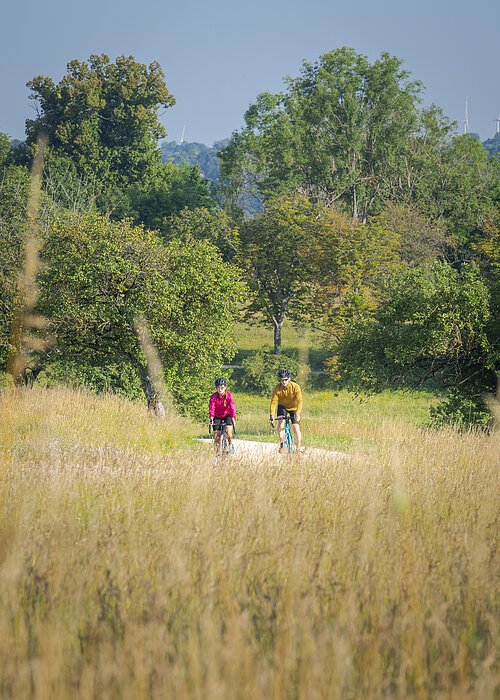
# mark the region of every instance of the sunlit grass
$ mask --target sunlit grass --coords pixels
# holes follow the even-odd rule
[[[361,445],[370,446],[399,436],[402,430],[418,430],[424,427],[429,418],[429,406],[438,400],[435,395],[425,392],[387,392],[367,398],[359,398],[346,392],[321,391],[309,392],[305,391],[303,412],[301,421],[304,443],[311,446],[340,449],[356,448]],[[240,436],[260,440],[272,439],[272,433],[269,427],[269,398],[237,392],[235,397],[239,416],[238,427]]]
[[[87,392],[61,388],[51,390],[39,388],[35,391],[27,389],[15,391],[8,389],[0,393],[0,412],[3,424],[0,434],[0,447],[7,438],[24,447],[31,446],[35,451],[48,445],[59,445],[61,449],[90,446],[94,448],[139,449],[151,452],[163,452],[173,447],[184,447],[196,433],[198,427],[172,413],[165,422],[157,420],[146,411],[144,403],[127,401],[117,395],[110,394],[98,396]]]
[[[273,330],[271,325],[267,326],[261,323],[257,324],[237,323],[236,328],[238,351],[233,364],[240,364],[242,360],[255,351],[261,350],[265,347],[273,348]],[[330,355],[323,345],[324,336],[321,332],[308,329],[307,333],[308,359],[313,370],[322,370],[324,360]],[[304,335],[304,330],[294,326],[290,321],[284,321],[282,332],[282,352],[297,357]]]
[[[0,692],[4,698],[289,698],[494,698],[498,687],[499,552],[498,543],[498,435],[418,431],[389,416],[377,426],[381,439],[370,453],[352,451],[348,459],[308,458],[293,460],[238,458],[216,468],[209,447],[192,451],[167,448],[179,436],[189,436],[193,427],[172,416],[167,423],[153,419],[142,406],[113,397],[98,398],[70,391],[33,391],[0,393],[2,420],[0,431]]]

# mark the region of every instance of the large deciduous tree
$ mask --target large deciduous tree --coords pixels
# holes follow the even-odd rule
[[[49,77],[39,75],[28,82],[32,99],[37,103],[38,116],[26,123],[28,145],[35,143],[38,134],[42,129],[48,133],[51,150],[70,157],[76,165],[80,176],[88,180],[96,179],[102,187],[122,189],[132,183],[149,178],[156,172],[161,162],[158,139],[167,134],[158,117],[158,109],[171,107],[175,101],[166,86],[162,69],[156,61],[148,65],[139,63],[131,56],[120,56],[112,63],[107,55],[92,55],[86,63],[74,60],[68,64],[66,74],[58,84]]]
[[[41,368],[50,368],[51,364],[97,368],[105,372],[107,367],[132,369],[140,379],[146,397],[151,404],[156,396],[146,360],[137,332],[137,320],[143,318],[163,364],[164,376],[177,404],[181,409],[201,417],[205,412],[206,397],[223,361],[231,358],[235,350],[233,322],[235,306],[241,302],[244,290],[238,269],[223,261],[217,248],[208,241],[174,240],[165,245],[158,234],[124,222],[115,222],[96,214],[67,214],[55,220],[43,233],[41,256],[45,266],[39,277],[40,296],[36,311],[51,321],[48,329],[57,343],[45,352],[32,352],[30,362],[35,375]],[[8,346],[8,321],[2,331],[2,346]],[[10,265],[11,278],[17,279],[18,267]],[[13,252],[19,264],[19,245]]]
[[[252,302],[247,309],[247,315],[265,319],[272,324],[274,335],[274,353],[279,354],[281,347],[281,329],[286,317],[299,322],[321,319],[331,325],[348,304],[360,302],[370,283],[397,261],[398,238],[380,227],[373,229],[353,219],[349,219],[320,204],[313,204],[307,197],[282,195],[266,200],[266,211],[241,224],[238,254],[239,265],[246,271],[249,285],[253,292]]]
[[[418,102],[421,88],[419,83],[410,80],[399,59],[385,54],[372,64],[352,49],[345,47],[323,55],[315,64],[304,63],[301,75],[294,79],[287,79],[287,91],[281,94],[261,94],[245,115],[246,128],[234,135],[228,147],[221,152],[223,173],[231,190],[243,189],[248,182],[265,197],[272,192],[297,191],[317,202],[331,205],[335,202],[345,203],[353,217],[365,220],[378,200],[383,200],[404,173],[404,160],[409,151],[411,137],[419,128]]]

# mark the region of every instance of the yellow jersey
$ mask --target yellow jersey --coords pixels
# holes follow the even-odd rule
[[[285,387],[280,383],[277,384],[272,393],[270,405],[270,415],[274,415],[275,408],[279,404],[289,411],[295,411],[300,415],[302,411],[302,396],[300,387],[297,383],[290,381]]]

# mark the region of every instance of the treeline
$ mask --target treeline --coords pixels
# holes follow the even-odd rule
[[[242,307],[242,315],[268,324],[274,335],[274,355],[281,352],[281,328],[285,319],[322,329],[331,357],[326,366],[331,379],[355,389],[375,391],[387,386],[432,386],[448,392],[445,400],[435,411],[434,420],[464,426],[491,421],[483,397],[496,391],[499,361],[500,165],[473,136],[460,136],[438,107],[421,107],[422,86],[403,70],[400,59],[384,54],[374,63],[345,47],[322,56],[315,64],[305,63],[298,77],[288,79],[281,94],[261,94],[245,115],[245,124],[220,151],[220,177],[216,192],[193,165],[163,161],[157,142],[165,134],[156,112],[174,103],[158,64],[140,65],[133,58],[92,56],[87,63],[73,61],[59,84],[42,75],[29,82],[40,115],[27,123],[26,142],[13,150],[6,138],[0,140],[2,171],[0,224],[2,312],[0,362],[8,364],[10,330],[19,295],[17,276],[22,260],[22,238],[30,165],[39,132],[46,131],[50,145],[44,168],[43,187],[39,313],[49,320],[49,331],[58,341],[48,349],[32,351],[24,380],[32,376],[79,382],[148,395],[148,369],[134,324],[137,317],[145,318],[165,369],[166,380],[179,404],[202,415],[204,397],[213,377],[235,352],[232,322]]]

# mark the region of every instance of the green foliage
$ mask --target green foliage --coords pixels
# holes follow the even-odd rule
[[[500,132],[496,132],[495,136],[483,142],[482,144],[486,151],[489,157],[498,156],[500,155]]]
[[[305,197],[283,195],[270,198],[266,203],[265,212],[242,224],[240,230],[239,261],[246,273],[254,296],[247,310],[250,315],[261,314],[273,325],[275,332],[275,353],[280,351],[281,326],[286,316],[300,322],[315,318],[328,319],[329,324],[350,305],[369,301],[368,286],[397,263],[398,238],[380,226],[369,227],[348,219],[325,206],[313,203]]]
[[[299,314],[308,297],[309,283],[313,270],[309,253],[312,239],[311,232],[315,225],[315,208],[307,199],[298,197],[277,197],[268,201],[266,211],[243,224],[240,231],[239,261],[242,268],[246,271],[253,296],[252,302],[247,310],[248,314],[263,314],[268,321],[273,324],[275,334],[274,351],[279,353],[281,344],[281,326],[286,315]]]
[[[282,353],[277,355],[269,348],[255,352],[244,359],[242,363],[244,370],[242,381],[242,385],[247,389],[257,392],[264,395],[270,395],[278,381],[277,376],[278,369],[285,367],[290,369],[293,377],[297,377],[299,367],[296,359],[289,355]]]
[[[9,347],[9,338],[14,306],[17,297],[19,276],[22,264],[23,254],[22,244],[26,218],[26,211],[29,188],[29,174],[26,169],[19,166],[7,166],[0,176],[0,367],[5,368]]]
[[[198,169],[187,165],[174,165],[170,163],[165,163],[159,169],[156,175],[145,183],[138,182],[127,189],[122,204],[118,206],[113,214],[114,218],[119,218],[125,215],[133,219],[136,224],[142,224],[148,228],[157,230],[163,233],[165,238],[169,237],[169,218],[185,209],[205,208],[211,211],[215,209],[215,203],[210,194],[206,182],[202,177]]]
[[[12,151],[12,144],[10,139],[7,135],[0,131],[0,169],[4,166],[8,159]]]
[[[43,181],[43,189],[50,203],[55,206],[77,212],[89,212],[96,209],[99,194],[96,189],[95,182],[81,177],[78,172],[74,161],[68,156],[59,154],[55,152],[48,152],[44,162]]]
[[[474,395],[468,395],[462,391],[453,388],[450,392],[448,397],[435,406],[431,406],[429,410],[431,418],[430,422],[430,426],[435,428],[450,427],[460,431],[470,430],[472,428],[489,429],[492,425],[492,416],[482,396]]]
[[[401,204],[388,202],[378,216],[370,217],[370,227],[379,227],[386,231],[390,231],[398,237],[399,243],[399,254],[402,261],[413,267],[432,263],[435,259],[444,257],[450,242],[447,232],[442,220],[434,220],[420,211],[414,203]]]
[[[229,261],[233,259],[237,250],[239,239],[238,229],[225,211],[214,211],[205,207],[200,207],[193,209],[185,208],[177,214],[170,217],[163,227],[167,229],[166,238],[189,238],[199,240],[209,240],[218,248],[222,255],[224,260]]]
[[[496,370],[491,342],[488,336],[488,324],[490,317],[490,295],[476,265],[466,265],[459,271],[447,264],[437,262],[425,268],[408,269],[397,272],[388,279],[382,293],[379,306],[372,317],[357,317],[348,326],[344,335],[337,344],[336,355],[330,362],[331,376],[342,378],[346,386],[359,390],[378,391],[388,386],[432,385],[441,388],[454,388],[466,394],[480,395],[486,391],[494,391],[496,384]]]
[[[59,373],[66,371],[69,377],[83,377],[83,383],[98,386],[105,368],[132,367],[147,393],[149,379],[145,360],[135,328],[136,318],[143,317],[148,324],[152,339],[163,362],[166,380],[179,407],[193,415],[204,416],[206,399],[214,374],[218,373],[224,360],[229,360],[234,353],[233,311],[245,292],[235,268],[223,262],[215,246],[206,241],[173,241],[166,247],[157,234],[132,225],[128,222],[114,222],[95,214],[72,214],[58,219],[45,234],[41,253],[46,265],[40,277],[40,301],[37,310],[50,320],[50,329],[58,342],[52,350],[38,356],[39,368],[49,368],[55,362]],[[124,388],[122,369],[108,379],[114,388]],[[77,371],[73,369],[77,364],[83,366]]]
[[[345,47],[320,56],[319,62],[312,64],[305,62],[300,77],[287,80],[287,92],[280,94],[261,94],[245,115],[246,128],[234,135],[227,148],[221,151],[223,174],[233,195],[249,188],[266,196],[278,192],[300,191],[312,199],[330,205],[334,202],[344,203],[350,214],[363,220],[373,211],[377,201],[384,201],[404,177],[406,160],[411,154],[411,138],[419,129],[418,103],[421,87],[419,83],[410,81],[408,72],[402,70],[400,60],[385,53],[371,65],[367,58]]]
[[[106,200],[106,192],[116,187],[122,189],[131,184],[154,175],[161,163],[157,141],[167,133],[158,118],[158,107],[167,108],[176,102],[165,85],[163,71],[156,61],[147,66],[139,63],[132,57],[119,56],[113,64],[105,54],[91,56],[87,62],[71,61],[67,66],[67,73],[57,85],[50,77],[38,76],[28,82],[32,99],[38,103],[39,117],[27,121],[27,145],[33,145],[41,129],[48,133],[50,148],[58,154],[69,156],[74,163],[81,178],[96,183],[102,199]]]
[[[215,142],[211,148],[204,144],[193,142],[186,142],[178,143],[174,141],[161,143],[161,152],[164,162],[169,161],[178,165],[183,164],[196,165],[204,176],[214,182],[218,182],[220,175],[220,164],[218,156],[218,152],[228,143],[228,138],[226,140]]]
[[[37,383],[43,386],[53,387],[61,385],[86,389],[95,393],[111,392],[120,394],[130,399],[143,399],[144,395],[140,380],[136,371],[132,366],[124,363],[120,364],[106,364],[95,366],[75,361],[56,361],[51,363],[47,369],[38,376]]]
[[[489,159],[481,143],[469,135],[461,135],[448,140],[442,137],[433,149],[425,148],[425,161],[420,168],[420,176],[415,182],[412,197],[422,211],[434,221],[444,221],[457,247],[466,244],[474,237],[475,232],[483,227],[494,212],[499,200],[498,193],[500,178],[500,163],[495,159]]]
[[[480,266],[485,283],[488,287],[490,295],[491,316],[487,326],[487,331],[492,349],[493,363],[496,367],[500,367],[500,225],[490,222],[484,229],[481,236],[471,247]]]

